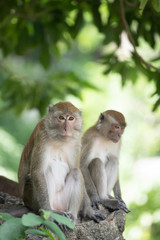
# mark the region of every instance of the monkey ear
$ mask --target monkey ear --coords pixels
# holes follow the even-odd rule
[[[49,105],[48,110],[48,112],[52,112],[53,110],[54,105],[53,107],[53,105]]]
[[[104,121],[104,117],[103,113],[101,113],[99,118],[98,123],[102,123],[103,119]]]

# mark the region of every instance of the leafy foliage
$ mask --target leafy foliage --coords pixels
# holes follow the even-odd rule
[[[140,14],[142,14],[145,7],[148,1],[149,0],[141,0],[140,7],[139,5],[139,10]]]
[[[142,72],[148,80],[155,82],[156,90],[154,94],[157,98],[154,108],[154,110],[160,105],[160,94],[159,79],[160,69],[158,68],[159,60],[158,46],[160,42],[160,24],[158,24],[160,11],[160,0],[154,0],[150,1],[142,0],[132,2],[121,0],[118,1],[114,0],[110,1],[102,0],[93,1],[89,0],[83,1],[75,0],[71,1],[44,0],[35,1],[27,0],[6,1],[2,0],[0,4],[1,13],[0,18],[0,45],[4,57],[9,55],[20,56],[34,63],[40,62],[46,70],[53,66],[69,52],[78,41],[78,37],[86,25],[92,23],[103,36],[103,40],[95,49],[91,48],[91,55],[93,60],[103,59],[102,63],[106,66],[105,75],[113,71],[120,74],[123,86],[129,80],[135,83],[137,72]],[[81,89],[85,87],[92,87],[83,77],[76,73],[75,69],[64,71],[65,67],[61,69],[54,69],[54,73],[50,76],[45,76],[44,79],[32,79],[32,77],[27,78],[17,74],[14,74],[2,64],[3,57],[0,63],[0,75],[1,79],[0,88],[0,96],[4,104],[2,110],[12,108],[18,113],[27,108],[38,108],[42,115],[49,102],[59,99],[65,99],[66,94],[70,94],[75,96],[80,97]],[[123,42],[122,35],[125,31],[133,48],[128,51],[130,55],[127,59],[117,52],[122,48]],[[152,52],[152,57],[139,54],[138,50],[144,42],[147,42],[148,46]],[[72,57],[76,63],[77,55],[71,55],[68,60]],[[111,42],[115,46],[114,49],[110,47]],[[107,47],[108,51],[104,51]],[[80,50],[77,49],[77,54]]]
[[[150,192],[146,193],[145,192],[146,197],[146,201],[143,203],[142,204],[138,203],[132,203],[130,207],[131,207],[131,211],[135,213],[127,216],[127,226],[133,227],[136,225],[142,228],[143,229],[142,233],[143,233],[140,239],[144,239],[147,240],[152,239],[157,240],[159,239],[160,229],[160,225],[159,210],[160,212],[159,204],[159,200],[160,194],[158,190],[160,186],[158,185],[156,185]],[[147,218],[151,219],[147,222]]]
[[[10,108],[14,109],[17,114],[20,114],[24,109],[28,109],[35,108],[39,109],[42,116],[46,111],[46,109],[52,98],[57,99],[65,99],[64,93],[72,94],[73,96],[80,97],[80,91],[82,87],[88,87],[95,88],[93,86],[77,76],[76,76],[74,72],[65,73],[61,72],[48,77],[49,79],[45,80],[45,81],[22,78],[12,75],[8,76],[0,85],[2,99],[5,104],[3,106],[2,111]],[[51,77],[55,81],[50,80]]]
[[[0,232],[1,240],[9,240],[24,239],[25,235],[28,234],[37,235],[45,237],[49,237],[51,240],[55,239],[53,235],[47,230],[48,229],[58,237],[59,240],[64,240],[66,239],[64,234],[58,226],[57,224],[52,221],[48,220],[51,216],[57,223],[61,223],[65,225],[69,228],[72,229],[74,228],[72,223],[71,220],[63,216],[59,216],[58,214],[54,214],[50,212],[44,210],[40,210],[43,212],[43,217],[41,217],[32,213],[25,214],[21,219],[19,218],[15,218],[8,214],[4,213],[0,213],[0,218],[6,221],[0,226]],[[41,226],[41,225],[45,226],[47,229]],[[36,229],[32,228],[34,227],[38,227]]]

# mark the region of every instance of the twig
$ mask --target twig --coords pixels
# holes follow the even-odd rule
[[[136,49],[136,46],[133,38],[131,33],[127,22],[125,17],[125,13],[124,9],[123,0],[119,0],[120,6],[120,12],[122,21],[127,34],[130,41],[133,47],[135,55],[139,58],[142,63],[149,69],[151,69],[151,68],[159,72],[160,74],[160,69],[145,61],[142,56],[140,56]]]

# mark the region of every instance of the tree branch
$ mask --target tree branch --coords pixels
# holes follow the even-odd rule
[[[119,0],[120,6],[120,12],[122,21],[126,32],[128,36],[129,40],[131,43],[133,47],[135,55],[139,58],[142,63],[149,69],[153,69],[159,72],[160,72],[160,69],[145,61],[143,57],[139,55],[139,53],[137,52],[135,43],[133,38],[129,27],[125,17],[125,13],[124,9],[123,0]]]

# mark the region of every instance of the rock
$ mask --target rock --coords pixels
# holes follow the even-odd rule
[[[77,224],[73,231],[69,230],[65,232],[66,238],[68,240],[77,240],[75,239],[84,240],[124,240],[123,235],[122,236],[125,226],[125,213],[121,210],[115,211],[111,213],[108,210],[104,209],[101,205],[100,209],[101,213],[102,213],[106,216],[106,220],[104,220],[99,223],[94,223],[94,221],[86,219],[82,221],[79,219]],[[0,193],[0,210],[5,208],[6,209],[12,209],[14,208],[16,210],[23,207],[23,201],[20,199],[13,196],[11,196],[5,193]],[[39,240],[41,239],[45,240],[47,238],[29,235],[24,239],[29,240]]]
[[[110,214],[104,209],[100,211],[107,216],[106,220],[104,220],[97,224],[92,221],[84,221],[77,224],[74,230],[75,231],[68,231],[66,234],[66,238],[69,240],[73,240],[77,239],[84,240],[124,240],[122,234],[124,230],[125,224],[125,213],[121,210],[115,211]]]

